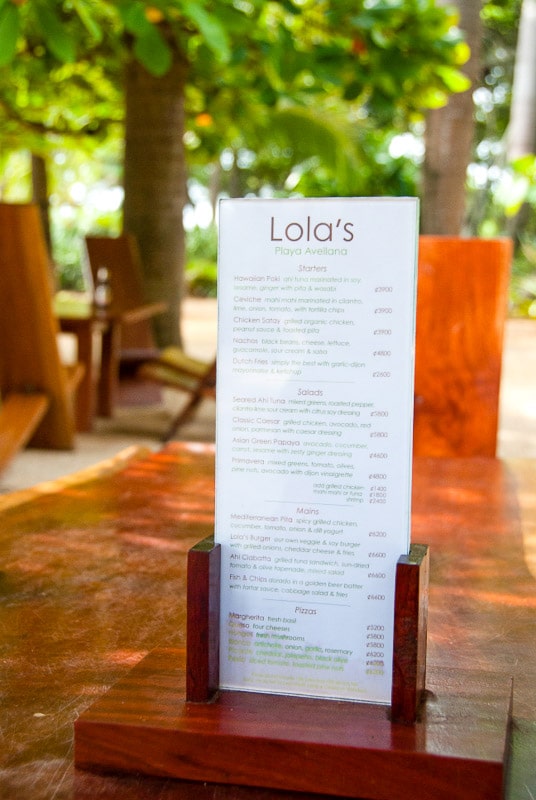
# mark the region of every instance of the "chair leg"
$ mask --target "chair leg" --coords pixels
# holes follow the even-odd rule
[[[185,422],[189,418],[200,402],[202,398],[202,394],[200,391],[199,393],[193,394],[184,408],[179,412],[162,438],[162,442],[165,443],[169,442],[174,436],[179,426]]]

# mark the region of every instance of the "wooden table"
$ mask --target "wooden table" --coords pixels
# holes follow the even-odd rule
[[[57,305],[56,310],[60,331],[74,334],[77,340],[78,360],[85,365],[85,373],[78,390],[77,401],[77,428],[84,431],[91,430],[94,414],[105,417],[112,416],[118,389],[122,326],[149,319],[167,308],[166,303],[150,303],[134,308],[122,309],[112,306],[108,308],[95,310],[90,302],[83,309],[69,310]],[[95,333],[100,337],[100,352],[95,360]],[[98,372],[95,377],[95,363],[98,363]]]
[[[276,796],[272,790],[216,787],[132,776],[106,777],[74,770],[72,758],[73,724],[78,715],[155,646],[185,647],[185,566],[187,549],[213,531],[213,450],[212,445],[176,443],[115,473],[81,483],[67,483],[57,492],[30,492],[18,503],[8,496],[0,499],[0,649],[0,797],[6,800],[120,799],[233,798],[264,800]],[[508,800],[536,797],[536,465],[528,461],[501,462],[493,459],[419,459],[415,461],[413,539],[431,545],[431,575],[428,660],[431,668],[445,666],[512,674],[515,680],[513,750],[506,791]],[[306,796],[280,793],[279,798]]]

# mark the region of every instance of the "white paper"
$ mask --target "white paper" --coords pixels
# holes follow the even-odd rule
[[[222,547],[221,644],[221,687],[246,690],[389,703],[391,688],[395,562],[409,549],[413,399],[413,365],[418,201],[413,198],[352,198],[348,199],[224,200],[220,205],[216,490],[216,540]]]

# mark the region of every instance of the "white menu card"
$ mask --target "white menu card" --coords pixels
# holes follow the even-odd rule
[[[222,545],[220,688],[389,703],[391,690],[395,571],[397,559],[409,550],[413,403],[413,368],[418,220],[418,201],[414,198],[346,198],[342,199],[222,200],[219,211],[217,428],[216,439],[216,541]]]

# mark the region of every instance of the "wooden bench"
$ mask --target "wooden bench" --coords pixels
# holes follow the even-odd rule
[[[7,402],[7,415],[4,419],[3,428],[7,440],[45,448],[72,449],[75,442],[75,424],[74,409],[75,393],[83,373],[83,366],[78,362],[66,368],[61,362],[58,347],[58,324],[52,309],[52,283],[49,261],[37,206],[29,204],[0,204],[0,304],[2,311],[0,318],[0,394]],[[37,412],[30,414],[26,430],[21,422],[32,403],[36,407],[35,394],[46,398],[46,405],[39,419]]]

